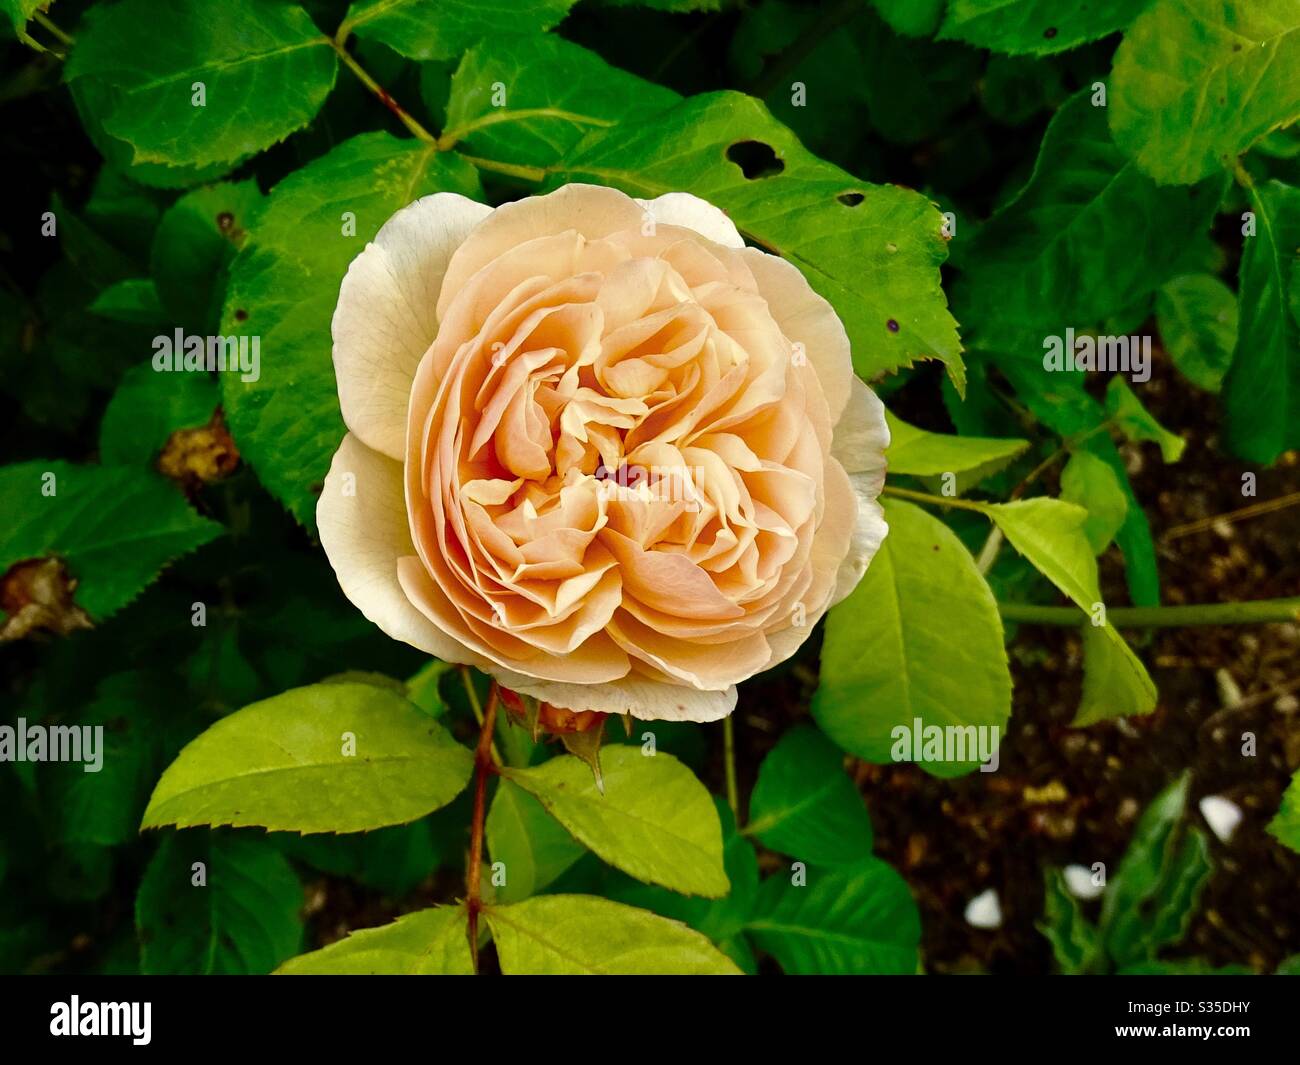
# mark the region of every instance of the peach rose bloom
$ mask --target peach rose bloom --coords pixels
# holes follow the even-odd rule
[[[347,597],[384,632],[447,662],[471,664],[513,690],[566,709],[604,711],[655,720],[716,721],[734,709],[737,683],[792,656],[825,611],[853,590],[887,531],[879,505],[888,439],[881,402],[853,374],[848,336],[833,310],[786,260],[748,247],[722,211],[684,192],[641,202],[609,188],[575,184],[493,209],[450,192],[428,196],[397,212],[349,266],[332,323],[334,363],[347,434],[334,458],[317,510],[320,538]]]

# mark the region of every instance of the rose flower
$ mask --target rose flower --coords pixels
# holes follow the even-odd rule
[[[447,662],[473,664],[509,688],[565,710],[628,714],[644,719],[710,721],[734,709],[737,683],[792,656],[822,614],[854,588],[887,531],[878,503],[888,436],[879,399],[853,375],[848,336],[833,310],[786,260],[747,246],[721,210],[682,192],[640,202],[609,188],[570,184],[552,193],[492,208],[452,193],[430,195],[396,212],[348,268],[333,319],[333,356],[347,434],[334,458],[317,510],[320,538],[347,597],[385,632]]]

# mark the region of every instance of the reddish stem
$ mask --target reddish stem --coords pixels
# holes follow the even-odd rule
[[[467,881],[466,905],[468,916],[468,933],[474,971],[478,973],[478,919],[482,906],[480,894],[482,855],[488,777],[495,772],[492,756],[494,724],[499,698],[498,686],[494,680],[491,686],[489,697],[485,710],[478,744],[475,753],[475,787]]]

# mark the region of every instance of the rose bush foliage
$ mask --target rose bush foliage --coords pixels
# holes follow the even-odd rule
[[[938,778],[971,773],[990,752],[925,747],[920,723],[1001,740],[1014,692],[1003,621],[1068,604],[1083,660],[1076,728],[1153,711],[1161,695],[1107,609],[1161,603],[1160,556],[1130,463],[1180,461],[1184,442],[1155,421],[1138,386],[1043,370],[1043,338],[1155,332],[1181,386],[1218,395],[1226,455],[1262,470],[1300,442],[1296,0],[1150,0],[1057,11],[1033,0],[815,5],[519,0],[507,26],[471,5],[412,0],[202,3],[198,0],[6,0],[1,135],[20,184],[0,242],[0,432],[0,652],[7,670],[5,724],[103,728],[103,770],[7,758],[0,765],[0,969],[120,972],[472,972],[490,951],[502,972],[917,973],[921,917],[904,876],[874,855],[875,827],[847,767],[910,759]],[[1204,834],[1185,827],[1186,785],[1151,781],[1149,806],[1097,923],[1048,870],[1043,927],[1063,972],[1166,964],[1211,872]],[[156,343],[174,336],[258,341],[257,372],[154,367]],[[315,904],[342,886],[403,916],[337,940]],[[1278,845],[1300,850],[1295,782],[1268,828]]]

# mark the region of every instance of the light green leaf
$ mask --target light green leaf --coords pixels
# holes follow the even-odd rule
[[[1051,944],[1058,971],[1064,975],[1079,975],[1089,970],[1100,950],[1100,939],[1098,931],[1083,915],[1078,902],[1068,889],[1061,870],[1047,870],[1045,879],[1046,887],[1043,919],[1036,925]]]
[[[958,493],[1008,465],[1029,447],[1028,440],[957,436],[927,431],[909,424],[886,411],[891,440],[886,456],[890,473],[934,478],[949,473],[956,474],[954,487]]]
[[[1290,849],[1300,854],[1300,773],[1296,773],[1283,794],[1279,810],[1267,826],[1268,832]]]
[[[1226,167],[1231,170],[1237,156],[1263,135],[1300,117],[1300,5],[1293,0],[1157,0],[1134,22],[1115,55],[1111,79],[1110,124],[1117,143],[1160,183],[1189,184]]]
[[[1156,310],[1158,327],[1165,349],[1182,375],[1200,388],[1218,394],[1231,361],[1238,330],[1237,295],[1218,278],[1208,274],[1190,274],[1175,278],[1163,286],[1157,294]]]
[[[939,358],[960,390],[965,383],[956,328],[940,286],[939,269],[947,255],[940,212],[921,195],[897,186],[872,186],[808,153],[790,131],[774,120],[760,102],[739,93],[719,92],[695,96],[632,129],[620,127],[589,133],[563,164],[557,182],[589,181],[618,187],[633,195],[652,198],[671,191],[688,191],[722,208],[745,236],[800,268],[810,285],[833,305],[849,333],[856,370],[865,379],[923,358]]]
[[[503,29],[519,33],[548,31],[563,20],[576,0],[354,0],[341,29],[342,33],[352,32],[365,39],[379,41],[405,57],[417,60],[450,59],[457,57],[480,39],[497,37]]]
[[[1191,188],[1161,189],[1111,142],[1103,107],[1094,107],[1086,90],[1075,95],[1058,110],[1045,133],[1033,171],[1025,187],[964,245],[962,285],[954,293],[954,303],[968,343],[990,350],[1025,351],[1035,360],[1042,360],[1044,337],[1064,335],[1065,328],[1086,329],[1123,310],[1179,272],[1186,249],[1210,227],[1226,182],[1219,176]],[[1169,224],[1157,232],[1148,224],[1154,216]]]
[[[200,373],[164,374],[155,372],[149,363],[143,363],[128,371],[106,408],[100,430],[100,458],[106,464],[150,464],[175,430],[207,425],[220,401],[217,382],[209,375]]]
[[[1153,683],[1140,662],[1122,638],[1108,628],[1084,623],[1082,630],[1084,676],[1079,709],[1070,725],[1077,728],[1116,717],[1147,714],[1155,709],[1157,694]]]
[[[1042,55],[1065,51],[1087,42],[1099,39],[1126,27],[1151,0],[1098,0],[1085,4],[1063,4],[1056,0],[951,0],[939,37],[956,39],[997,52]]]
[[[140,965],[145,974],[161,975],[266,974],[299,950],[301,945],[303,890],[292,868],[271,842],[261,838],[226,833],[190,832],[166,835],[146,870],[136,900],[136,921],[140,942]],[[202,863],[203,884],[194,883],[199,876],[194,863]]]
[[[552,35],[493,34],[465,54],[452,80],[443,142],[462,142],[472,154],[517,164],[548,166],[558,162],[590,129],[633,124],[681,101],[679,94],[607,64],[595,53]],[[493,103],[497,85],[504,86],[506,104]]]
[[[750,802],[750,820],[745,831],[773,850],[813,865],[849,865],[871,854],[873,828],[861,795],[843,769],[843,754],[812,726],[801,725],[787,732],[761,764]]]
[[[1153,958],[1160,947],[1180,940],[1192,918],[1200,893],[1211,874],[1205,835],[1193,827],[1183,825],[1189,780],[1186,773],[1155,797],[1140,818],[1128,847],[1108,885],[1102,902],[1101,927],[1106,949],[1118,968]]]
[[[1074,451],[1061,472],[1061,499],[1084,508],[1088,514],[1084,524],[1084,530],[1094,553],[1100,555],[1108,547],[1123,524],[1127,511],[1128,503],[1118,476],[1110,465],[1089,451]]]
[[[165,315],[155,285],[150,279],[126,279],[115,283],[102,291],[91,304],[89,309],[92,313],[124,323],[148,325],[160,324]]]
[[[433,721],[395,692],[368,684],[326,683],[299,688],[254,704],[224,718],[189,744],[161,777],[143,818],[143,829],[168,825],[261,825],[273,830],[351,832],[411,821],[450,802],[465,786],[473,768],[473,755]]]
[[[1012,546],[1090,617],[1080,617],[1081,624],[1096,629],[1092,634],[1085,633],[1085,648],[1093,640],[1093,661],[1091,675],[1085,669],[1085,689],[1079,717],[1089,719],[1149,713],[1155,706],[1156,689],[1144,666],[1110,622],[1094,627],[1090,619],[1103,616],[1096,611],[1102,603],[1096,560],[1085,531],[1088,512],[1072,504],[1044,497],[1003,504],[979,504],[979,509],[993,519]],[[1108,645],[1103,653],[1099,641],[1104,639]]]
[[[1011,713],[1011,684],[1000,617],[992,594],[966,548],[947,526],[914,505],[887,498],[883,504],[890,532],[856,590],[828,614],[819,685],[811,709],[822,730],[843,749],[868,761],[921,760],[922,752],[899,748],[895,733],[901,729],[911,738],[915,718],[925,726],[959,726],[965,756],[950,762],[924,759],[921,766],[936,776],[949,777],[967,773],[982,761],[975,741],[979,726],[1001,729]]]
[[[1124,491],[1128,506],[1124,523],[1115,539],[1124,555],[1125,573],[1130,595],[1135,605],[1148,606],[1159,604],[1160,592],[1155,547],[1145,512],[1133,491],[1123,459],[1109,433],[1102,430],[1106,417],[1105,409],[1083,388],[1084,373],[1043,374],[1039,361],[1008,358],[998,362],[999,367],[1011,381],[1019,397],[1037,418],[1063,438],[1074,438],[1077,449],[1090,451],[1107,463],[1116,474]]]
[[[574,756],[559,756],[535,768],[504,768],[501,775],[533,795],[570,833],[608,863],[644,881],[659,884],[683,893],[719,898],[729,890],[723,864],[721,827],[711,797],[691,771],[665,752],[646,757],[638,747],[614,744],[600,750],[605,793],[599,791],[590,768]]]
[[[196,514],[170,483],[150,471],[123,467],[79,466],[59,461],[39,460],[0,468],[0,511],[6,519],[0,527],[0,573],[19,562],[53,555],[63,559],[77,585],[74,599],[95,620],[105,619],[136,597],[170,561],[214,539],[223,531],[220,525]]]
[[[407,914],[385,926],[354,931],[345,938],[326,947],[290,959],[276,970],[276,975],[472,975],[473,969],[467,933],[467,916],[463,905],[435,907]]]
[[[153,240],[149,266],[163,304],[176,325],[205,336],[215,331],[220,318],[227,268],[237,251],[247,241],[250,224],[263,199],[254,179],[235,183],[228,182],[194,190],[182,197],[165,212]]]
[[[807,886],[795,886],[786,872],[771,877],[761,884],[758,906],[747,928],[760,948],[775,957],[788,975],[913,974],[917,970],[921,920],[907,883],[886,863],[870,857],[858,865],[827,872],[815,868],[807,871]]]
[[[485,907],[483,912],[496,944],[503,975],[736,975],[740,971],[701,934],[681,924],[635,908],[595,897],[576,895],[541,896],[510,905]]]
[[[714,798],[723,829],[725,870],[731,887],[725,898],[711,899],[683,895],[618,874],[612,874],[601,893],[613,900],[644,909],[686,924],[707,936],[735,960],[739,949],[730,948],[740,936],[752,913],[759,886],[758,860],[753,845],[736,830],[735,819],[724,801]]]
[[[441,693],[440,685],[443,677],[448,673],[456,670],[457,666],[434,659],[430,659],[405,684],[405,692],[408,699],[431,717],[440,718],[448,709]]]
[[[224,406],[232,435],[263,483],[307,528],[313,528],[317,495],[344,432],[331,360],[330,325],[341,281],[349,264],[394,212],[421,196],[441,190],[480,196],[477,173],[455,153],[438,153],[433,146],[380,133],[366,133],[353,138],[289,176],[274,189],[259,216],[254,234],[232,263],[221,330],[223,335],[256,335],[261,337],[261,374],[256,382],[243,382],[239,374],[227,373],[222,381]],[[343,211],[355,215],[355,235],[344,235]]]
[[[26,39],[25,28],[27,23],[38,9],[48,6],[49,0],[1,0],[0,7],[10,22],[16,34],[22,39]]]
[[[69,83],[88,82],[94,99],[88,99],[106,134],[133,146],[132,161],[185,167],[232,166],[239,160],[277,143],[313,119],[333,86],[338,64],[330,44],[299,5],[261,3],[256,0],[228,0],[216,5],[196,0],[176,0],[160,6],[151,0],[123,0],[118,4],[94,6],[82,21],[64,74]],[[193,103],[198,82],[204,86],[205,100],[200,106]]]
[[[504,863],[506,883],[497,889],[497,901],[509,903],[529,897],[544,889],[587,852],[547,811],[540,802],[508,779],[501,779],[486,820],[486,834],[489,852],[493,863]]]
[[[1147,410],[1123,378],[1116,376],[1111,379],[1106,391],[1106,407],[1109,419],[1131,442],[1152,442],[1158,444],[1163,459],[1167,464],[1179,461],[1185,448],[1185,441],[1177,435],[1165,429]]]
[[[1240,321],[1232,363],[1224,382],[1223,399],[1226,417],[1226,444],[1233,453],[1251,462],[1270,465],[1281,452],[1300,446],[1300,328],[1293,296],[1300,248],[1300,190],[1274,181],[1252,189],[1250,206],[1255,215],[1256,234],[1245,239],[1238,286]]]

